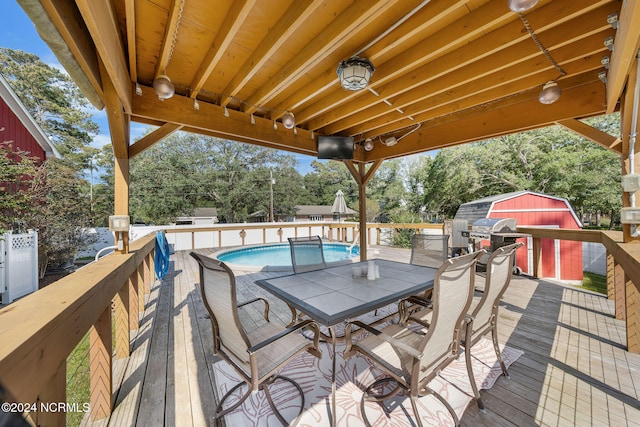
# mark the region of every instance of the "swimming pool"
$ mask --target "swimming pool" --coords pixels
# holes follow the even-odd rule
[[[281,270],[292,270],[292,264],[289,243],[283,243],[281,244],[271,244],[247,247],[221,251],[214,254],[216,258],[226,263],[247,267],[251,270],[276,271]],[[352,258],[359,255],[359,248],[356,244],[350,252],[350,246],[345,244],[335,243],[323,243],[323,249],[325,260],[328,263],[347,261]]]

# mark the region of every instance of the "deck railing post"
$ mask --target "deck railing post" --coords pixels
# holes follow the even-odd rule
[[[626,324],[627,346],[627,350],[633,353],[640,354],[640,292],[635,283],[631,280],[626,280],[626,293],[625,297],[626,307]]]
[[[130,288],[128,280],[125,284],[115,296],[113,301],[114,309],[115,346],[115,358],[120,359],[128,357],[130,354],[130,321],[129,317],[130,313]]]
[[[141,263],[133,274],[137,276],[138,300],[138,308],[139,314],[143,313],[145,308],[145,293],[144,276],[143,271],[144,273],[144,268]]]
[[[533,263],[533,276],[540,279],[542,272],[542,242],[541,238],[533,238],[532,265]]]
[[[129,288],[129,303],[128,307],[129,327],[130,330],[137,330],[139,327],[139,298],[138,294],[140,290],[139,287],[137,274],[135,271],[129,278],[126,286]]]
[[[615,278],[616,272],[615,270],[617,265],[613,256],[609,251],[606,251],[606,274],[607,292],[607,296],[609,300],[615,300]]]
[[[110,415],[113,406],[112,389],[112,340],[111,317],[111,307],[107,306],[97,321],[90,329],[90,348],[89,352],[90,374],[90,386],[91,420],[96,420],[104,418]]]
[[[37,405],[37,410],[35,413],[35,425],[40,426],[57,426],[64,427],[66,424],[66,410],[58,410],[58,404],[66,402],[66,362],[63,362],[43,390],[39,393]]]

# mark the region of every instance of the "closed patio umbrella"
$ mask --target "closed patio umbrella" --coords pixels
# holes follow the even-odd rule
[[[338,213],[339,217],[339,223],[340,221],[340,215],[347,212],[347,208],[346,203],[344,199],[344,195],[342,191],[338,190],[337,194],[336,192],[336,197],[333,204],[331,212],[334,213]]]

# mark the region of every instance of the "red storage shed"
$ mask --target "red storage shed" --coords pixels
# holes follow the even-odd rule
[[[60,157],[60,155],[52,143],[40,127],[36,123],[23,104],[5,79],[0,74],[0,142],[6,142],[11,144],[14,150],[22,150],[28,152],[32,156],[36,157],[43,160],[50,156]]]
[[[521,191],[491,196],[463,204],[459,208],[454,219],[467,220],[470,226],[475,221],[482,218],[516,218],[518,226],[534,227],[539,226],[572,229],[581,229],[582,225],[568,201],[562,198],[529,191]],[[582,243],[549,239],[542,239],[542,252],[543,262],[542,277],[563,280],[582,280],[583,275],[582,254]],[[516,264],[527,274],[533,274],[531,251],[532,247],[532,238],[517,240],[523,242],[526,246],[518,250]]]

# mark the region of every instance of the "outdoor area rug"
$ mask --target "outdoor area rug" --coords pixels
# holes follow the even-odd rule
[[[292,360],[279,374],[297,381],[305,393],[305,409],[296,426],[330,426],[332,347],[329,343],[320,343],[323,354],[320,360],[306,353]],[[364,426],[360,409],[360,402],[363,390],[377,378],[383,376],[383,372],[371,365],[364,357],[357,355],[345,362],[342,357],[345,344],[338,344],[336,366],[336,402],[338,426]],[[462,353],[459,359],[455,361],[430,383],[430,388],[435,390],[448,401],[460,418],[474,397],[468,380],[464,358]],[[239,408],[223,417],[227,426],[282,426],[268,405],[264,392],[252,394]],[[366,403],[367,418],[376,426],[411,426],[416,424],[407,417],[413,417],[410,400],[403,394],[390,401],[385,401],[386,411],[379,403],[371,402]],[[483,338],[472,349],[473,370],[479,389],[490,389],[502,373],[496,358],[491,340]],[[292,385],[282,381],[277,381],[269,387],[275,402],[286,420],[293,421],[300,407],[300,400]],[[450,414],[441,402],[430,394],[419,399],[419,412],[424,425],[453,426],[454,422]],[[213,365],[216,388],[220,397],[241,380],[226,362],[220,361]],[[508,347],[503,347],[503,359],[508,366],[515,362],[524,352]],[[225,406],[229,408],[247,388],[243,386],[236,396],[231,396]]]

